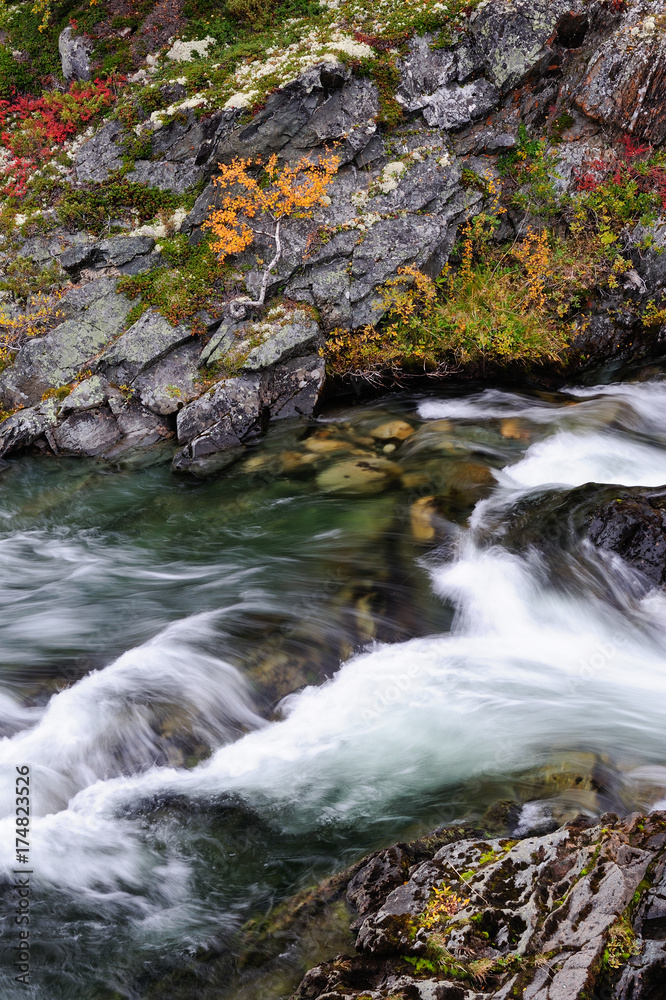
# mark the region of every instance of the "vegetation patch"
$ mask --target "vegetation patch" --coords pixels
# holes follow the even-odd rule
[[[167,262],[165,266],[143,274],[121,278],[117,287],[131,299],[141,296],[141,310],[153,306],[172,323],[176,324],[190,318],[204,308],[212,317],[220,313],[226,292],[226,282],[230,274],[229,267],[220,262],[209,237],[196,245],[191,245],[185,235],[178,235],[170,239],[164,239],[161,243],[161,252]],[[139,315],[130,318],[135,321]]]

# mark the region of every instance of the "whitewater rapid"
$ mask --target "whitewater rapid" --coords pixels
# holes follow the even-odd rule
[[[158,850],[137,814],[172,798],[198,805],[232,795],[284,832],[295,833],[340,825],[361,825],[448,785],[474,781],[537,764],[559,750],[613,751],[624,765],[638,768],[666,758],[666,595],[626,587],[631,569],[617,568],[618,601],[612,606],[593,587],[572,592],[553,580],[539,551],[511,552],[483,535],[491,515],[533,491],[595,483],[653,487],[666,483],[666,382],[570,390],[568,405],[491,391],[460,399],[423,401],[421,418],[476,421],[517,417],[540,426],[545,436],[525,448],[523,455],[497,472],[493,495],[480,503],[452,558],[430,565],[432,588],[456,609],[451,632],[391,645],[375,645],[343,664],[331,680],[285,698],[279,720],[266,723],[254,705],[252,693],[239,670],[199,647],[209,623],[205,615],[188,616],[52,697],[44,709],[23,709],[7,690],[0,699],[0,714],[13,733],[0,742],[2,773],[11,784],[14,765],[29,763],[34,772],[35,808],[31,831],[33,867],[45,884],[122,897],[140,915],[186,906],[194,891],[188,863],[175,844]],[[216,748],[212,756],[192,769],[156,766],[153,714],[160,703],[181,708]],[[572,573],[584,577],[591,565],[612,579],[613,561],[586,546],[577,554],[566,554]],[[0,863],[7,872],[13,867],[12,815],[0,819]]]

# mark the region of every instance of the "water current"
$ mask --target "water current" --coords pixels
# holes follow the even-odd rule
[[[481,389],[387,399],[276,427],[237,465],[212,480],[178,480],[162,465],[120,469],[36,456],[19,457],[0,477],[0,863],[3,875],[3,959],[0,994],[9,1000],[27,995],[13,968],[16,851],[15,768],[30,766],[31,996],[43,1000],[286,997],[308,960],[286,955],[278,978],[260,980],[236,966],[240,927],[286,898],[376,848],[466,816],[479,817],[500,798],[517,802],[517,830],[560,821],[576,813],[656,807],[666,796],[666,596],[617,557],[591,547],[584,534],[591,510],[622,488],[666,485],[666,380],[654,369],[635,381],[544,394]]]

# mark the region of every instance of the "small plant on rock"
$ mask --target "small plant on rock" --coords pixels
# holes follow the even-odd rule
[[[281,258],[283,250],[280,231],[282,220],[290,216],[310,217],[314,205],[325,204],[326,190],[338,168],[339,158],[330,154],[314,162],[303,156],[296,164],[280,167],[275,153],[268,161],[258,179],[250,174],[251,160],[235,159],[230,165],[220,165],[221,172],[214,181],[222,190],[221,205],[204,224],[216,237],[213,247],[222,261],[227,255],[240,253],[252,244],[257,234],[267,235],[275,244],[275,254],[264,270],[259,294],[255,301],[245,297],[234,299],[229,307],[232,318],[243,319],[249,308],[258,308],[264,305],[269,275]],[[268,231],[251,227],[247,220],[263,215],[269,227]]]

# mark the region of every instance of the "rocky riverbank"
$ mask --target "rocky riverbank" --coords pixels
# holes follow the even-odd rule
[[[663,352],[663,255],[661,213],[666,174],[659,149],[664,137],[661,105],[663,1],[562,4],[499,0],[461,8],[439,4],[399,23],[396,11],[371,34],[366,8],[323,9],[291,21],[292,45],[263,51],[258,41],[242,62],[234,46],[271,31],[236,18],[237,42],[167,40],[156,52],[128,51],[133,75],[121,81],[72,84],[80,132],[43,96],[30,118],[53,130],[56,157],[43,150],[25,168],[20,185],[8,179],[25,145],[24,111],[5,110],[7,159],[2,208],[4,291],[2,310],[1,455],[34,445],[58,455],[89,455],[111,462],[173,458],[174,471],[207,475],[231,462],[275,420],[314,413],[324,390],[339,392],[358,379],[386,385],[429,372],[434,377],[505,374],[553,383],[579,377],[591,368]],[[252,244],[219,266],[204,224],[223,197],[212,181],[219,167],[241,158],[258,167],[275,153],[281,165],[320,157],[328,149],[340,161],[326,194],[312,211],[283,218],[281,255],[266,277],[267,305],[240,321],[228,309],[242,295],[256,296],[276,245],[265,217],[247,217]],[[88,80],[103,67],[95,51],[103,27],[79,36],[70,25],[60,38],[64,77]],[[103,44],[121,43],[112,30]]]
[[[310,970],[294,995],[294,1000],[409,998],[424,1000],[480,1000],[529,996],[537,1000],[572,1000],[587,997],[645,1000],[662,996],[666,972],[666,949],[664,945],[666,813],[636,814],[622,820],[609,813],[598,823],[580,818],[553,833],[524,839],[485,839],[481,832],[462,827],[439,831],[413,844],[399,844],[364,861],[339,889],[356,915],[351,925],[356,937],[356,951]]]

